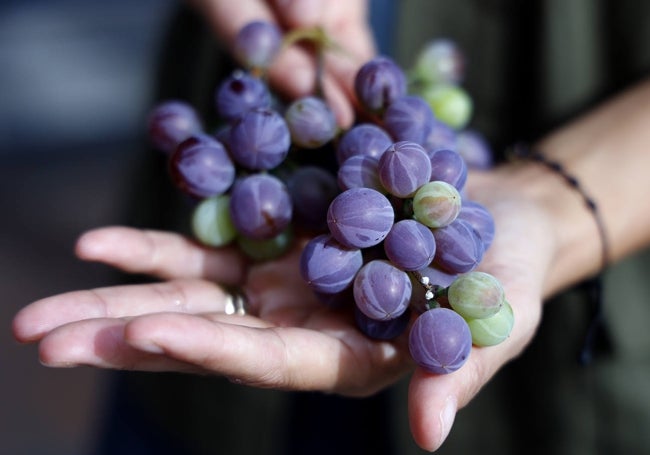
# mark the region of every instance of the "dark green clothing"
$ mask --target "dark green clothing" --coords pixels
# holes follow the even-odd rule
[[[650,2],[566,0],[540,2],[495,0],[404,0],[399,3],[396,57],[405,67],[412,63],[416,51],[430,38],[445,36],[456,40],[469,56],[466,86],[476,105],[472,125],[487,135],[497,151],[517,140],[532,140],[643,75],[650,67]],[[579,288],[548,302],[538,335],[522,356],[502,369],[468,406],[459,412],[450,436],[439,454],[533,454],[574,455],[650,453],[650,331],[645,327],[650,318],[649,254],[643,253],[609,269],[606,275],[606,320],[611,346],[597,352],[593,363],[583,367],[576,361],[589,319],[589,299]],[[125,453],[129,436],[139,453],[147,453],[147,439],[159,441],[151,453],[248,454],[336,453],[409,454],[422,453],[411,440],[406,413],[406,379],[378,396],[362,400],[251,389],[229,383],[225,379],[172,374],[118,373],[116,411],[107,438],[113,453]],[[222,73],[214,44],[191,14],[181,16],[174,27],[162,69],[161,97],[183,97],[209,112],[215,80]],[[183,203],[156,164],[147,159],[145,173],[154,174],[150,182],[142,182],[143,196],[134,225],[179,228],[184,219],[169,201]],[[145,218],[142,206],[154,208]]]

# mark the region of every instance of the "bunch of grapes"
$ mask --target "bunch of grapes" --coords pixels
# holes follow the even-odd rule
[[[220,123],[210,133],[190,104],[173,99],[158,104],[149,115],[149,135],[155,147],[167,154],[172,181],[196,202],[190,225],[197,240],[215,248],[234,243],[253,259],[266,260],[278,257],[289,249],[296,230],[307,230],[312,238],[301,251],[300,273],[319,299],[330,306],[353,302],[357,327],[371,338],[390,340],[409,330],[409,349],[415,361],[433,373],[448,373],[461,367],[468,358],[472,344],[479,346],[495,345],[509,336],[514,316],[497,278],[475,270],[492,241],[495,227],[491,214],[484,206],[463,196],[469,168],[491,166],[491,151],[480,133],[465,128],[472,106],[460,85],[461,71],[449,62],[460,61],[461,53],[422,57],[414,67],[421,74],[434,72],[422,65],[437,65],[436,76],[425,84],[420,76],[409,81],[405,72],[391,59],[382,55],[365,63],[356,74],[355,91],[361,107],[360,120],[346,131],[339,131],[332,111],[322,97],[313,95],[282,103],[265,83],[265,72],[283,45],[299,39],[310,39],[321,53],[329,42],[320,30],[295,31],[285,37],[275,25],[264,22],[252,22],[241,29],[232,51],[243,65],[218,84],[213,101]],[[442,79],[445,87],[456,87],[455,95],[439,97],[421,95],[424,86],[440,86]]]

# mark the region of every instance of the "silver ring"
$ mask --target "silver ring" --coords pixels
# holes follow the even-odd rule
[[[225,307],[224,311],[228,315],[246,315],[247,313],[248,302],[245,293],[239,288],[232,288],[227,290],[226,294]]]

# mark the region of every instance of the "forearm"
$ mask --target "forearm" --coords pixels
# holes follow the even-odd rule
[[[559,162],[568,173],[576,177],[581,187],[596,203],[603,220],[609,248],[609,262],[616,261],[650,243],[650,140],[650,79],[623,93],[582,117],[544,138],[536,146],[548,159]],[[555,241],[555,247],[544,288],[545,294],[549,295],[597,272],[602,263],[602,245],[595,220],[578,192],[562,181],[560,176],[536,163],[525,163],[515,173],[510,165],[501,171],[508,180],[549,213]]]

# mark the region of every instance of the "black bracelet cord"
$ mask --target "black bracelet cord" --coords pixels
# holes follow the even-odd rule
[[[585,205],[594,218],[601,242],[601,266],[599,272],[594,276],[584,281],[590,306],[590,320],[582,349],[580,351],[578,361],[585,366],[592,361],[597,342],[609,346],[609,340],[604,324],[603,280],[602,273],[606,268],[609,262],[609,244],[604,222],[596,202],[584,189],[577,178],[568,172],[560,162],[549,159],[537,150],[531,149],[526,143],[518,142],[511,147],[508,154],[510,159],[528,161],[539,163],[558,175],[573,189],[582,197]]]

